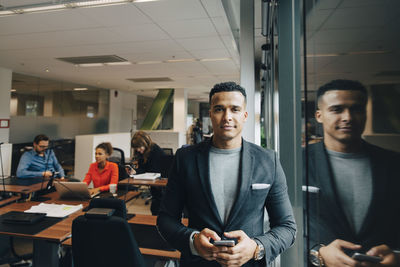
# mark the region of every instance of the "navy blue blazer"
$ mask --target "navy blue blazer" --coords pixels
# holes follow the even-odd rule
[[[359,233],[355,233],[348,220],[338,197],[337,188],[334,182],[332,171],[323,142],[309,145],[308,156],[308,182],[311,187],[308,194],[309,206],[309,210],[304,212],[308,217],[309,226],[307,236],[310,241],[310,248],[317,244],[328,244],[336,239],[341,239],[363,245],[363,250],[368,250],[372,247],[382,244],[386,244],[392,248],[400,249],[400,174],[399,170],[400,158],[400,154],[380,148],[365,142],[363,144],[370,159],[371,163],[373,183],[373,191],[371,204],[368,211]],[[306,185],[306,174],[303,173],[304,183]],[[306,198],[304,198],[304,208],[306,205]]]
[[[179,149],[176,155],[157,222],[158,228],[163,237],[175,248],[181,251],[181,266],[221,266],[215,261],[207,261],[200,257],[191,254],[189,240],[191,233],[196,230],[200,231],[204,228],[212,229],[221,237],[223,232],[242,230],[251,238],[257,237],[263,243],[266,253],[265,259],[256,262],[252,260],[243,266],[264,266],[294,243],[296,232],[296,226],[291,205],[288,196],[285,176],[276,154],[271,150],[267,150],[243,140],[241,150],[239,192],[226,224],[222,222],[217,209],[212,192],[209,175],[209,152],[211,145],[211,141],[206,141],[199,144]],[[264,208],[267,209],[271,229],[264,233]],[[182,212],[185,206],[187,210],[189,222],[188,228],[181,224]],[[270,184],[269,188],[259,189],[253,189],[252,184]]]

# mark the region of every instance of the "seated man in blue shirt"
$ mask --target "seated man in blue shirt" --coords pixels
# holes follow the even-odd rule
[[[53,150],[48,149],[49,145],[49,138],[45,135],[41,134],[36,136],[33,142],[33,150],[25,152],[22,156],[19,163],[17,170],[17,177],[21,178],[25,178],[42,177],[48,178],[55,174],[55,177],[59,177],[63,180],[65,175],[62,167],[59,163],[55,155]]]

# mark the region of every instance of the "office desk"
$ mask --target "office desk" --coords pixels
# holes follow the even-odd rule
[[[127,184],[134,185],[138,185],[160,187],[164,187],[167,185],[168,181],[168,179],[166,178],[157,179],[153,180],[144,180],[129,178],[127,178],[118,182],[119,185],[129,185]]]
[[[157,249],[145,248],[140,247],[139,249],[143,255],[155,256],[157,257],[173,259],[180,259],[180,252],[176,250],[175,251],[161,250]],[[156,224],[157,216],[140,214],[136,214],[133,218],[129,219],[128,222],[130,224],[139,224],[155,226]],[[70,238],[66,240],[61,244],[67,247],[72,247],[72,239]],[[188,220],[186,219],[182,219],[182,223],[185,225],[188,225]]]
[[[58,267],[58,246],[65,240],[70,237],[72,222],[75,218],[83,214],[83,211],[78,211],[59,222],[49,227],[38,233],[33,235],[17,233],[4,232],[0,232],[1,235],[16,236],[32,239],[34,240],[34,265],[40,267],[46,267],[50,266],[54,267]],[[0,215],[11,211],[24,211],[35,205],[39,205],[39,202],[34,202],[30,201],[28,202],[14,203],[1,208],[0,209]],[[44,202],[45,203],[65,204],[76,205],[83,204],[84,207],[89,204],[89,200],[84,201],[82,200],[65,200],[59,199],[59,196],[57,192],[53,192],[46,195],[46,197],[50,197],[52,199]],[[140,192],[129,191],[126,199],[129,200],[140,195]],[[120,199],[124,199],[126,197],[121,195]]]

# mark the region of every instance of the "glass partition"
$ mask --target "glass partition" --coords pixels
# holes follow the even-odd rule
[[[400,69],[399,36],[397,26],[400,22],[400,1],[393,1],[315,0],[304,1],[303,50],[303,143],[304,159],[303,178],[304,216],[305,220],[304,239],[305,258],[310,260],[304,266],[318,266],[322,260],[327,267],[333,263],[345,265],[345,261],[353,261],[352,257],[355,252],[371,253],[370,249],[383,244],[387,246],[379,246],[381,258],[385,249],[389,254],[400,247],[400,215],[399,202],[400,188],[398,171],[394,167],[400,163],[399,154],[393,151],[400,152]]]
[[[108,129],[109,101],[109,90],[97,88],[70,83],[55,81],[14,73],[13,76],[10,111],[10,143],[20,143],[31,142],[36,135],[40,133],[45,133],[52,139],[60,139],[73,138],[77,135],[99,133],[106,133]]]

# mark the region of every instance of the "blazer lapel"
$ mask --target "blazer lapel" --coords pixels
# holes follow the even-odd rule
[[[250,191],[251,183],[251,177],[253,176],[253,172],[254,156],[250,153],[248,143],[242,138],[242,147],[240,163],[240,170],[239,181],[240,185],[236,199],[233,205],[228,218],[226,228],[228,229],[235,220],[235,219],[239,214],[241,208],[246,201],[246,200]]]
[[[201,184],[203,191],[207,197],[207,201],[209,205],[212,214],[218,222],[222,229],[223,223],[218,212],[212,192],[210,179],[209,168],[209,151],[211,144],[210,142],[204,142],[200,148],[200,153],[197,154],[197,166]]]

